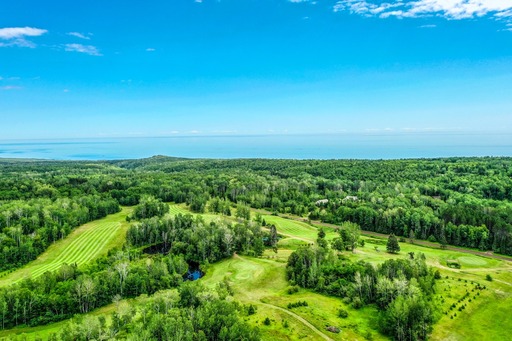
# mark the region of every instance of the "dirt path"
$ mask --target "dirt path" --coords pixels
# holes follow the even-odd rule
[[[501,255],[497,255],[492,252],[486,252],[456,247],[456,246],[447,245],[447,250],[455,251],[468,254],[497,259],[512,262],[512,257]],[[440,244],[427,241],[423,240],[419,240],[415,239],[413,244],[417,245],[424,246],[432,248],[440,248]],[[371,231],[361,230],[362,234],[366,236],[371,236],[381,238],[388,238],[389,234],[384,234]],[[309,222],[304,218],[282,214],[277,215],[282,218],[293,220],[301,222]],[[339,226],[314,220],[310,223],[314,225],[338,229]],[[259,209],[260,210],[254,210],[262,214],[272,215],[272,213],[268,211]]]
[[[512,286],[512,284],[508,282],[501,280],[497,279],[493,279],[494,281],[510,286]]]
[[[333,341],[333,339],[332,339],[325,334],[319,330],[305,319],[298,315],[290,311],[280,307],[273,305],[265,303],[259,303],[261,304],[268,307],[279,310],[286,313],[291,316],[298,320],[308,327],[318,335],[324,339],[326,340]]]

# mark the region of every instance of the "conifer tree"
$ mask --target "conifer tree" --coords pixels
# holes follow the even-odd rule
[[[391,253],[397,253],[400,251],[400,247],[397,239],[395,235],[393,234],[391,234],[388,239],[386,247],[388,252]]]

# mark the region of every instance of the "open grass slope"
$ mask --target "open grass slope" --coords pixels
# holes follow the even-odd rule
[[[278,250],[278,256],[272,258],[271,252],[263,258],[237,256],[213,265],[202,280],[205,285],[212,287],[227,277],[235,293],[235,298],[245,304],[254,304],[257,308],[256,314],[247,318],[249,322],[258,326],[265,340],[296,340],[300,339],[317,340],[364,340],[364,335],[371,333],[374,340],[381,340],[386,338],[373,330],[376,322],[371,316],[375,316],[375,308],[368,308],[352,311],[348,318],[344,319],[337,317],[338,308],[351,309],[338,298],[325,296],[303,289],[293,294],[288,294],[287,290],[289,285],[285,277],[285,269],[286,263],[280,260],[280,253],[290,254],[285,250]],[[310,305],[303,307],[288,309],[287,304],[305,300]],[[337,326],[342,328],[342,332],[338,334],[331,333],[326,330],[326,326]],[[262,322],[268,316],[272,322],[270,326],[265,326]]]
[[[263,215],[262,217],[265,221],[267,225],[275,225],[277,232],[283,236],[290,237],[308,242],[313,242],[317,239],[318,229],[305,223],[292,220],[276,216],[268,215]]]
[[[129,225],[126,221],[126,216],[131,212],[131,208],[124,207],[119,213],[113,214],[101,219],[87,223],[75,229],[65,238],[53,244],[42,254],[35,260],[23,267],[15,271],[0,278],[0,286],[3,286],[15,283],[25,278],[35,278],[49,271],[58,270],[63,263],[82,265],[100,256],[105,254],[114,247],[121,247],[125,241],[126,233]]]
[[[398,255],[388,254],[385,250],[385,239],[375,238],[365,238],[365,247],[356,249],[355,253],[349,254],[353,260],[363,260],[376,264],[392,258],[407,257],[409,252],[421,252],[426,255],[428,264],[441,272],[442,277],[436,284],[435,302],[440,308],[441,313],[439,321],[434,325],[434,330],[431,336],[430,340],[505,340],[510,339],[510,330],[512,330],[512,316],[509,311],[512,306],[512,266],[510,262],[497,259],[472,255],[459,251],[445,250],[404,243],[400,243],[401,251]],[[460,263],[461,269],[450,268],[448,262]],[[494,281],[486,281],[488,273]],[[482,291],[479,287],[486,287]]]

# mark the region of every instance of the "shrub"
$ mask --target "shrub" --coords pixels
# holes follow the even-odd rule
[[[264,325],[269,326],[271,323],[271,321],[267,316],[263,322]]]
[[[298,301],[295,303],[289,303],[287,306],[288,309],[290,309],[303,306],[307,307],[308,305],[309,304],[305,301]]]
[[[489,281],[493,281],[493,277],[492,279],[491,275],[487,274],[486,276],[486,280]]]
[[[355,297],[352,302],[352,305],[354,309],[358,309],[362,308],[363,304],[363,303],[359,297]]]
[[[290,294],[290,295],[298,292],[300,288],[298,285],[293,285],[295,286],[289,286],[287,289],[287,293]]]
[[[346,318],[348,317],[348,313],[347,311],[343,309],[339,309],[338,312],[338,317],[342,318]]]
[[[248,315],[252,315],[256,313],[256,307],[254,305],[250,304],[247,309],[247,313]]]
[[[367,331],[364,336],[365,339],[371,341],[373,340],[373,334],[369,331]]]

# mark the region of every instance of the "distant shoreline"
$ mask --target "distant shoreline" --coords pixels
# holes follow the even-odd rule
[[[9,159],[79,160],[113,160],[146,158],[155,155],[177,155],[184,158],[230,159],[237,158],[290,159],[363,159],[367,160],[384,159],[388,160],[399,159],[441,158],[450,157],[512,157],[512,140],[497,134],[474,135],[458,134],[386,134],[382,135],[374,134],[367,135],[355,134],[333,134],[317,135],[304,135],[214,136],[184,136],[176,137],[67,139],[43,140],[12,140],[0,142],[0,158]]]

